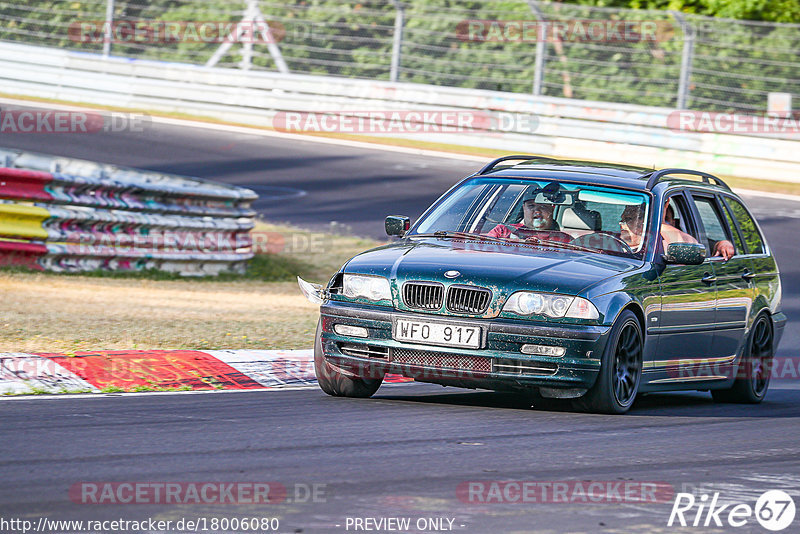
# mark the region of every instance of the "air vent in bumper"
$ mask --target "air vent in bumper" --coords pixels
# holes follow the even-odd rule
[[[491,362],[489,358],[441,353],[430,351],[426,351],[394,348],[392,351],[391,361],[393,363],[418,367],[440,369],[445,370],[468,371],[483,373],[487,373],[491,372]]]
[[[558,365],[553,363],[514,359],[501,358],[492,361],[492,371],[496,373],[511,374],[529,376],[547,376],[555,374],[558,370]]]
[[[388,360],[389,358],[389,348],[377,346],[361,344],[340,344],[339,348],[342,353],[349,356],[365,358]]]

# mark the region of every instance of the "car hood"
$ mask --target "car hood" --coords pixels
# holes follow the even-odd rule
[[[404,240],[359,254],[346,264],[344,272],[383,275],[395,281],[395,289],[408,280],[438,281],[446,284],[467,284],[491,288],[496,297],[504,297],[518,290],[528,290],[577,295],[584,289],[608,277],[635,269],[643,264],[640,260],[562,249],[545,249],[535,246],[515,246],[443,239],[416,238]],[[456,278],[444,277],[445,272],[453,270],[460,272]]]

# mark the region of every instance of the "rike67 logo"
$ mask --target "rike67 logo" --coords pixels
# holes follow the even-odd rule
[[[691,493],[677,493],[668,521],[667,526],[679,525],[683,527],[691,526],[696,527],[741,527],[752,523],[753,517],[764,528],[771,531],[782,531],[791,525],[795,517],[796,510],[793,498],[785,492],[780,490],[769,490],[757,498],[754,507],[747,503],[732,503],[719,505],[720,494],[716,492],[710,497],[705,493],[697,497]]]

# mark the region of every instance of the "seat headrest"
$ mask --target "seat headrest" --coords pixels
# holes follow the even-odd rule
[[[564,210],[561,224],[562,228],[569,228],[583,230],[600,231],[602,227],[600,212],[592,210],[580,210],[570,207]]]

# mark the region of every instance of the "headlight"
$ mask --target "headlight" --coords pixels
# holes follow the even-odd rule
[[[550,294],[529,292],[515,292],[508,300],[504,306],[504,311],[526,316],[535,314],[558,318],[564,317],[586,319],[599,319],[599,314],[595,306],[589,301],[583,298]]]
[[[344,295],[350,298],[365,298],[372,301],[391,300],[391,293],[388,279],[378,276],[345,274],[343,279]]]

